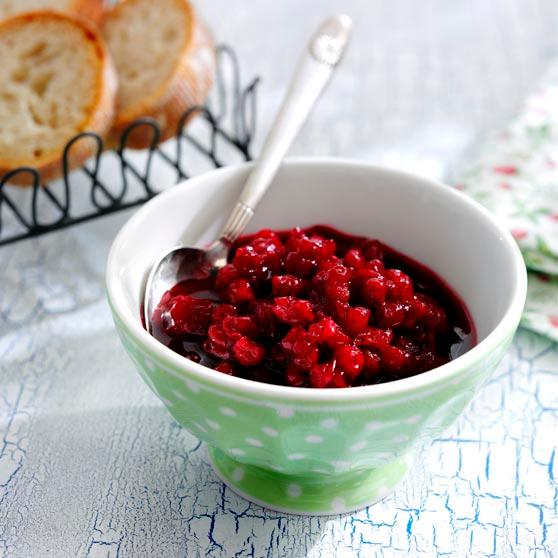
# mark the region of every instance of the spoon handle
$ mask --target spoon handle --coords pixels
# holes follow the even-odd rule
[[[256,208],[275,176],[281,163],[289,148],[303,126],[318,98],[329,82],[334,70],[340,61],[350,36],[351,20],[347,15],[339,15],[325,20],[314,35],[302,57],[282,105],[263,147],[262,152],[248,178],[236,205],[220,235],[220,240],[231,243],[239,237],[252,217]]]

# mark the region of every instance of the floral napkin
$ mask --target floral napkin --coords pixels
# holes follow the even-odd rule
[[[489,145],[474,167],[464,173],[462,180],[457,186],[495,213],[507,226],[517,241],[524,256],[529,273],[528,298],[521,325],[558,341],[558,86],[545,85],[529,99],[519,117],[497,138]]]

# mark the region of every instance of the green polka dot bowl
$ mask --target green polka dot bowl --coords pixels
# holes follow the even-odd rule
[[[516,330],[525,300],[526,276],[523,260],[511,236],[480,205],[449,187],[405,173],[361,163],[331,159],[287,160],[258,210],[248,232],[264,228],[282,229],[326,223],[346,232],[377,238],[428,266],[445,279],[465,301],[476,325],[479,343],[467,353],[438,368],[410,378],[378,385],[340,389],[310,389],[270,385],[225,375],[183,358],[158,342],[144,330],[139,317],[146,273],[163,252],[177,243],[204,246],[214,238],[237,197],[250,168],[250,163],[218,170],[191,179],[160,194],[134,214],[115,239],[109,257],[106,277],[108,298],[118,334],[144,381],[164,404],[174,420],[208,445],[210,459],[217,476],[237,493],[254,502],[279,511],[304,514],[335,514],[362,508],[385,496],[401,481],[422,449],[452,424],[499,363]]]

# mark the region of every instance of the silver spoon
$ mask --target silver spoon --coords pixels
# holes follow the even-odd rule
[[[238,201],[217,240],[205,250],[191,247],[175,247],[165,254],[151,270],[146,283],[144,298],[144,317],[147,330],[152,333],[151,317],[163,294],[179,282],[214,273],[225,265],[230,247],[241,234],[251,219],[257,206],[273,180],[286,153],[306,121],[314,105],[330,79],[334,70],[340,61],[349,40],[352,23],[347,15],[339,15],[325,20],[312,38],[295,74],[279,112],[264,145],[260,156],[247,179]]]

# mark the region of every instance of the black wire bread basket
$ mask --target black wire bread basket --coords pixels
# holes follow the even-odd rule
[[[175,139],[159,144],[161,132],[158,122],[147,118],[137,120],[125,129],[115,150],[106,150],[102,137],[90,132],[84,132],[71,139],[65,147],[62,159],[62,178],[49,184],[41,184],[38,170],[28,167],[14,168],[0,179],[0,246],[61,229],[119,211],[143,204],[162,190],[199,172],[251,159],[251,145],[256,125],[256,94],[258,78],[254,78],[246,84],[242,83],[238,60],[233,48],[221,44],[217,49],[217,70],[212,94],[206,106],[192,107],[184,114],[178,125]],[[71,171],[69,164],[71,150],[81,141],[94,142],[94,155],[83,166]],[[128,149],[128,140],[133,131],[140,127],[146,127],[151,139],[148,149],[140,151]],[[31,186],[23,187],[10,184],[17,175],[25,175],[31,179]],[[190,124],[192,113],[197,113]]]

